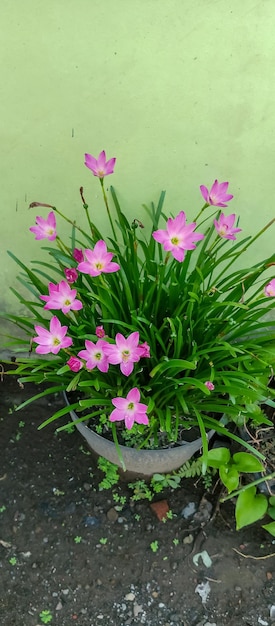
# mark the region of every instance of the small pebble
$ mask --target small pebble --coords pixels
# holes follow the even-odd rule
[[[187,545],[192,543],[194,540],[194,536],[191,534],[190,534],[185,537],[184,536],[183,543]]]
[[[270,618],[273,619],[275,618],[275,605],[272,605],[270,608]]]
[[[125,600],[130,601],[134,601],[135,599],[135,594],[131,592],[125,595]]]
[[[196,510],[196,506],[195,502],[190,502],[182,509],[181,514],[181,516],[185,518],[183,519],[188,519],[193,516]]]
[[[21,554],[23,558],[29,558],[31,556],[31,552],[29,551],[25,552],[22,552]]]
[[[118,515],[118,514],[114,507],[113,507],[107,511],[107,518],[110,522],[114,522],[113,523],[117,521],[119,516]]]
[[[58,611],[62,610],[63,606],[61,601],[60,600],[56,606],[55,610]]]
[[[100,521],[97,517],[87,515],[89,516],[87,516],[83,518],[83,522],[85,526],[96,526],[96,527],[100,525]]]
[[[140,605],[136,602],[134,602],[133,609],[133,613],[134,617],[138,617],[136,616],[140,615],[138,614],[143,612],[143,609],[141,605]]]
[[[21,513],[17,511],[14,516],[14,521],[19,522],[21,522],[25,520],[26,515],[23,513]]]

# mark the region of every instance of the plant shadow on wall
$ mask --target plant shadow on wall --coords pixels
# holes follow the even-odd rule
[[[97,159],[89,154],[85,154],[85,164],[99,181],[112,235],[104,238],[93,221],[81,187],[80,192],[87,221],[87,233],[57,208],[46,203],[34,202],[29,206],[50,208],[47,217],[36,216],[36,225],[30,228],[36,240],[49,240],[48,261],[37,261],[27,266],[9,252],[20,268],[19,282],[30,292],[30,299],[11,289],[27,311],[26,317],[11,314],[6,317],[27,334],[25,339],[11,339],[10,344],[16,351],[29,350],[29,358],[18,358],[15,373],[21,382],[47,383],[47,388],[27,402],[47,394],[65,391],[76,393],[66,406],[42,424],[39,428],[73,411],[77,411],[76,426],[86,421],[105,437],[113,440],[119,465],[125,467],[122,444],[144,450],[179,448],[192,427],[198,427],[201,435],[198,447],[202,446],[202,472],[213,461],[208,452],[208,432],[213,430],[236,441],[261,459],[262,455],[236,433],[236,426],[271,424],[260,407],[265,403],[273,403],[274,392],[269,386],[275,362],[275,321],[266,322],[264,316],[275,309],[275,281],[270,272],[275,263],[275,254],[251,266],[239,269],[240,264],[248,263],[246,252],[259,244],[259,238],[274,223],[274,219],[253,236],[242,236],[235,214],[227,214],[227,204],[233,197],[228,191],[228,183],[215,181],[209,191],[203,184],[200,189],[204,202],[194,221],[189,223],[183,210],[173,217],[164,214],[164,191],[158,203],[143,207],[143,214],[149,216],[150,228],[145,228],[139,216],[130,223],[122,210],[114,187],[110,188],[111,203],[104,184],[106,176],[113,174],[116,158],[107,161],[103,150]],[[72,225],[69,241],[62,240],[62,220]],[[222,456],[215,461],[226,467],[224,474],[232,470]]]

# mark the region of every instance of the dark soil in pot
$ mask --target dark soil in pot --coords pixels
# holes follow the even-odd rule
[[[0,386],[2,431],[1,435],[0,480],[1,497],[0,510],[1,623],[7,626],[42,626],[43,611],[50,611],[53,626],[98,626],[104,624],[111,626],[203,626],[207,623],[225,626],[271,624],[270,606],[275,604],[274,590],[275,558],[270,556],[275,550],[272,538],[258,524],[236,533],[232,503],[218,506],[218,487],[206,493],[202,481],[186,480],[177,491],[168,490],[159,498],[167,500],[173,516],[164,523],[159,521],[147,500],[131,504],[128,484],[121,484],[110,491],[97,491],[102,476],[79,433],[55,435],[55,423],[40,432],[36,427],[64,402],[59,397],[51,404],[45,398],[17,413],[13,409],[35,392],[33,388],[20,389],[15,380],[5,377]],[[209,517],[182,517],[182,511],[189,503],[194,501],[195,511],[208,509],[202,503],[210,501]],[[192,557],[205,550],[211,558],[213,564],[208,569],[200,557],[197,567]],[[211,590],[204,604],[196,589],[207,582]],[[127,500],[120,511],[115,510],[114,492]],[[158,549],[154,552],[151,547],[158,541]]]

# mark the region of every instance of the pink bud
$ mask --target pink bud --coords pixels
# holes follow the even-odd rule
[[[207,388],[209,391],[213,391],[215,389],[215,385],[210,381],[207,381],[204,383]]]
[[[150,347],[147,342],[145,342],[139,345],[140,353],[140,357],[143,358],[150,358]]]
[[[105,337],[105,332],[103,326],[97,326],[96,329],[95,333],[98,338],[102,338]]]
[[[74,357],[72,356],[67,362],[67,364],[71,370],[72,371],[76,373],[83,367],[82,361],[76,357]]]
[[[73,251],[73,258],[79,263],[84,261],[84,255],[82,250],[80,249],[75,248]]]
[[[76,269],[74,268],[65,268],[64,271],[67,282],[70,284],[74,283],[77,279],[78,277],[78,273]]]

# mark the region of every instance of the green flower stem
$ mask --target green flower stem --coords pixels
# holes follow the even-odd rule
[[[195,218],[194,221],[197,222],[197,221],[205,209],[209,207],[210,205],[207,203],[205,203],[198,214]]]
[[[71,251],[62,241],[58,235],[56,238],[56,240],[57,244],[61,252],[64,252],[70,255],[71,257]]]
[[[235,263],[236,259],[240,256],[241,256],[243,252],[246,252],[249,247],[269,228],[274,224],[275,220],[275,218],[273,218],[270,222],[263,227],[244,247],[240,249],[240,251],[235,253],[233,259],[231,258],[229,262],[223,270],[215,278],[215,282],[218,283],[218,282],[222,276],[226,274],[227,270],[231,267],[233,262]],[[255,270],[254,274],[257,271]]]
[[[90,218],[89,211],[89,209],[88,204],[84,203],[83,202],[83,207],[85,211],[88,222],[93,239],[95,235],[94,230],[94,226]]]
[[[53,207],[53,210],[59,215],[67,222],[80,232],[85,236],[86,234],[84,230],[75,223],[75,221],[71,220],[58,209],[55,207]]]
[[[275,221],[275,218],[274,218],[262,229],[238,252],[234,256],[234,262],[235,262],[237,258],[251,246],[268,228],[272,226]],[[232,260],[230,260],[229,264],[224,268],[221,274],[217,277],[216,278],[216,282],[218,282],[218,280],[222,275],[226,273],[227,269],[232,266]]]
[[[108,216],[111,226],[114,237],[114,238],[117,242],[117,238],[110,211],[106,194],[104,186],[104,178],[99,178],[102,190],[104,202],[107,210]]]
[[[236,257],[236,258],[250,247],[264,232],[274,224],[275,220],[275,218],[274,218],[256,234],[238,254]]]
[[[124,472],[126,471],[126,467],[119,444],[117,436],[116,427],[114,423],[112,423],[112,434],[114,442],[118,456],[122,466],[122,468]]]
[[[220,238],[221,237],[217,236],[208,250],[206,250],[206,254],[209,255],[211,254],[218,243],[219,241],[220,243]]]
[[[261,478],[249,483],[241,488],[220,499],[220,502],[224,502],[237,496],[244,491],[253,486],[255,486],[263,482],[265,482],[271,480],[275,477],[275,472],[273,472],[273,473],[265,477],[261,477]]]

